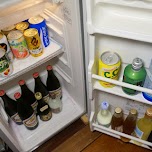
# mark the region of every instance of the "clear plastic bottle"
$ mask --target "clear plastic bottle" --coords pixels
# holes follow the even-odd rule
[[[115,108],[115,112],[112,117],[111,125],[112,129],[116,130],[117,131],[122,132],[123,130],[123,116],[122,109],[120,107],[116,107],[118,108]]]
[[[123,133],[130,135],[132,135],[132,133],[133,133],[136,126],[137,114],[137,110],[135,109],[131,109],[129,113],[129,114],[125,120],[123,124]],[[121,140],[125,142],[129,142],[130,140],[130,139],[123,137],[121,137]]]
[[[108,110],[109,106],[109,103],[105,101],[101,103],[101,109],[98,113],[97,116],[97,120],[99,124],[105,126],[105,127],[109,127],[111,123],[112,115],[110,111]]]

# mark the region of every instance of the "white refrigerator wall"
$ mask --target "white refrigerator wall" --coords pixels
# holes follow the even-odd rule
[[[12,8],[18,8],[15,6],[11,6],[10,11],[8,7],[5,13],[0,17],[0,21],[2,21],[1,28],[5,26],[6,21],[6,26],[11,25],[9,20],[7,23],[9,17],[12,19],[14,24],[19,22],[32,16],[40,13],[46,20],[48,26],[49,34],[51,38],[55,39],[57,46],[59,42],[62,45],[60,51],[51,55],[49,55],[51,60],[46,57],[36,63],[25,70],[23,65],[18,75],[17,76],[17,72],[13,77],[6,80],[1,80],[4,82],[0,85],[0,89],[4,89],[10,97],[14,99],[14,93],[20,90],[18,83],[19,79],[25,79],[28,86],[34,92],[34,80],[32,77],[32,73],[36,71],[40,73],[40,76],[45,85],[46,81],[47,75],[46,69],[46,65],[52,64],[55,72],[59,79],[61,83],[63,92],[63,109],[61,113],[57,115],[53,114],[53,116],[51,120],[47,122],[42,122],[40,119],[38,128],[32,131],[28,131],[23,125],[19,126],[12,122],[8,125],[5,119],[5,115],[3,115],[1,110],[1,117],[2,121],[0,124],[0,134],[6,143],[15,151],[30,151],[34,149],[43,143],[48,139],[82,115],[86,110],[86,94],[85,88],[83,54],[81,29],[80,18],[79,1],[75,0],[71,1],[69,0],[65,0],[64,3],[54,4],[45,2],[38,0],[40,1],[32,1],[24,6],[23,12],[19,9],[14,12]],[[13,20],[13,17],[16,16],[16,12],[19,15]],[[49,51],[50,46],[46,49]],[[27,1],[21,1],[22,3]],[[19,5],[23,6],[19,2]]]

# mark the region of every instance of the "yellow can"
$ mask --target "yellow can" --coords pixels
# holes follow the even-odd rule
[[[99,60],[99,66],[98,75],[102,76],[102,77],[118,80],[119,73],[121,64],[121,61],[119,55],[117,53],[111,52],[107,51],[109,52],[104,52],[101,56]],[[100,83],[103,87],[108,88],[114,87],[115,85],[104,81],[100,81]]]
[[[38,32],[38,30],[34,28],[30,28],[30,29],[25,30],[24,34],[28,47],[30,52],[32,56],[37,57],[42,55],[43,54],[43,50],[40,38]]]
[[[21,22],[16,24],[16,29],[21,31],[24,32],[27,28],[28,30],[29,24],[28,22],[27,22]]]

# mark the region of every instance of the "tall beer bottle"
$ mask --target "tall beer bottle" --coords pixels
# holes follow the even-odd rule
[[[55,75],[53,71],[53,69],[51,65],[49,65],[45,68],[47,68],[48,75],[46,83],[47,89],[49,92],[49,94],[51,98],[55,96],[55,99],[57,97],[61,98],[62,96],[62,92],[60,83],[58,79]]]
[[[35,85],[34,92],[37,93],[35,92],[40,92],[42,95],[43,99],[47,104],[50,98],[49,97],[49,93],[46,87],[41,80],[39,76],[39,74],[40,73],[36,72],[33,74],[33,78],[35,79]]]
[[[23,98],[22,97],[20,93],[18,92],[17,91],[14,95],[14,96],[17,101],[17,110],[20,117],[23,122],[23,123],[27,129],[32,130],[36,128],[37,128],[38,124],[38,121],[35,113],[32,107],[28,104],[27,103],[25,99]]]
[[[38,93],[35,93],[35,98],[37,99],[38,103],[37,109],[37,113],[42,121],[47,121],[51,119],[52,115],[51,109],[47,103],[42,99],[42,94],[40,92],[36,92]]]
[[[12,99],[6,94],[4,90],[0,90],[0,96],[2,99],[4,103],[4,108],[6,112],[15,123],[19,125],[23,124],[22,121],[19,116],[17,110],[17,105],[16,101]]]
[[[124,71],[123,82],[124,82],[134,85],[139,86],[143,86],[146,76],[146,71],[144,67],[143,66],[143,61],[139,58],[135,58],[132,63],[132,64],[127,65]],[[124,88],[122,88],[124,92],[130,95],[134,95],[138,93],[136,90],[131,89],[123,87]]]
[[[21,80],[17,83],[19,83],[21,89],[22,97],[26,100],[27,104],[28,102],[30,106],[31,105],[35,112],[36,114],[38,102],[37,101],[35,98],[34,93],[29,89],[25,83],[25,81],[23,80]]]

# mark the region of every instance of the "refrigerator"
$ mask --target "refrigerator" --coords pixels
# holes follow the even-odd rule
[[[119,139],[121,136],[129,138],[131,143],[136,144],[140,142],[140,146],[147,148],[152,145],[152,143],[134,137],[102,126],[97,123],[97,114],[100,109],[100,102],[105,101],[109,102],[111,114],[117,106],[122,107],[125,118],[131,108],[135,108],[138,112],[138,118],[143,117],[147,108],[151,106],[152,102],[148,101],[143,97],[141,92],[152,93],[151,89],[133,85],[122,82],[124,69],[127,65],[132,63],[133,59],[137,57],[141,58],[147,71],[148,71],[151,62],[152,36],[151,24],[152,2],[149,0],[116,0],[118,1],[107,0],[24,0],[1,1],[0,8],[0,29],[1,29],[28,19],[34,16],[39,15],[45,18],[50,40],[50,45],[44,49],[44,53],[40,57],[34,58],[30,56],[26,59],[20,60],[15,59],[13,62],[14,69],[12,74],[5,78],[0,78],[0,89],[4,89],[11,98],[14,99],[14,93],[21,91],[17,81],[24,79],[28,87],[34,92],[34,80],[32,76],[33,72],[39,72],[41,80],[46,84],[47,75],[46,66],[51,63],[56,75],[60,81],[62,88],[63,95],[62,99],[63,107],[62,111],[58,114],[53,114],[51,120],[44,122],[39,119],[39,125],[36,129],[31,131],[26,129],[24,125],[17,125],[9,119],[4,109],[2,100],[0,106],[0,136],[14,152],[28,152],[32,151],[76,120],[86,113],[88,117],[91,131],[98,131]],[[98,75],[98,65],[101,54],[107,51],[116,52],[121,57],[121,68],[118,80],[110,79]],[[122,90],[122,86],[139,91],[137,95],[132,96],[125,94]],[[100,85],[99,80],[111,83],[115,85],[113,88],[105,88]]]

